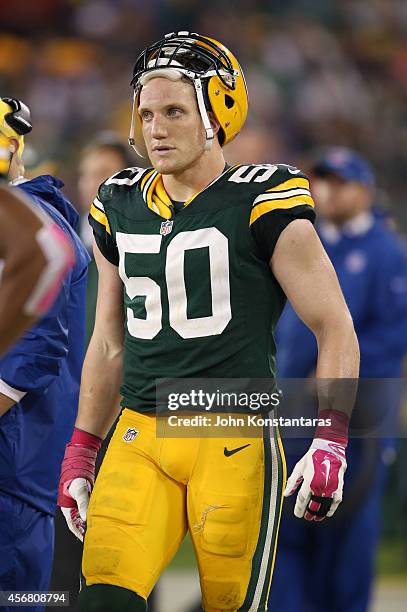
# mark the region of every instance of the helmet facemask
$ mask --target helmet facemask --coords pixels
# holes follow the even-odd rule
[[[24,136],[29,133],[32,129],[30,110],[24,103],[17,99],[9,97],[2,97],[0,100],[0,134],[7,138],[8,140],[12,139],[18,142],[18,149],[16,153],[10,149],[11,153],[9,161],[9,170],[14,154],[20,166],[24,147]]]
[[[214,131],[210,123],[208,111],[215,111],[208,96],[209,82],[214,81],[220,86],[215,91],[216,95],[220,95],[220,89],[232,92],[236,89],[236,78],[244,78],[241,72],[233,66],[231,59],[219,43],[208,38],[186,32],[180,32],[176,34],[169,34],[163,39],[144,50],[137,59],[134,68],[131,84],[134,88],[132,118],[129,138],[129,142],[140,156],[144,157],[146,153],[141,131],[141,120],[138,114],[138,105],[141,88],[152,78],[161,77],[177,80],[184,78],[188,79],[194,86],[199,110],[203,123],[206,135],[205,149],[210,150],[214,137]],[[225,141],[221,123],[220,142]]]

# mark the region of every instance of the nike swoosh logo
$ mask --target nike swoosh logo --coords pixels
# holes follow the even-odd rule
[[[224,454],[227,458],[228,457],[232,455],[249,446],[250,446],[250,444],[246,444],[246,445],[230,450],[228,450],[225,446],[224,449]]]
[[[321,464],[326,466],[326,479],[325,488],[327,487],[329,478],[330,468],[330,462],[328,459],[324,459],[321,463]]]

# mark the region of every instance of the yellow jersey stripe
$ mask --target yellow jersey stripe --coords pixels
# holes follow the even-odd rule
[[[141,189],[143,193],[143,196],[149,208],[156,213],[166,219],[171,219],[173,215],[173,207],[172,202],[167,193],[164,186],[161,173],[153,174],[157,171],[152,170],[144,176],[141,182]],[[189,198],[184,204],[184,208],[194,201],[196,197],[200,195],[206,189],[199,191]],[[213,181],[208,187],[218,180],[224,174],[235,169],[240,165],[236,165],[230,168],[229,168]]]
[[[106,214],[101,211],[92,203],[90,209],[90,214],[97,222],[101,224],[105,227],[107,232],[111,235],[111,231],[108,219],[106,215]]]
[[[314,208],[314,203],[312,197],[305,195],[301,196],[272,201],[267,201],[260,203],[253,208],[250,218],[250,225],[263,215],[272,211],[280,209],[289,209],[298,206],[308,205]]]
[[[311,197],[311,193],[308,189],[300,188],[296,188],[289,190],[280,192],[266,193],[260,195],[255,199],[253,203],[253,207],[262,202],[269,201],[279,201],[292,198],[293,197],[297,198],[303,196],[307,196]]]
[[[157,207],[160,215],[167,219],[171,219],[173,214],[172,202],[167,193],[164,186],[161,173],[159,175],[159,180],[155,184],[155,188],[152,194],[152,199],[154,203]]]
[[[224,174],[232,172],[234,170],[235,170],[243,164],[236,164],[232,166],[225,171]]]
[[[153,211],[165,219],[170,219],[172,215],[171,201],[164,188],[162,181],[162,174],[157,173],[146,188],[146,199],[148,207]]]
[[[267,190],[267,192],[272,192],[292,189],[295,188],[303,188],[310,189],[309,180],[305,178],[297,177],[298,178],[293,178],[286,181],[278,185]]]
[[[147,173],[142,179],[141,182],[141,190],[143,190],[145,185],[147,181],[152,175],[154,172],[154,170],[152,170],[148,172]]]
[[[101,201],[96,197],[93,201],[93,205],[99,210],[104,213],[105,212],[104,207]]]
[[[145,201],[148,203],[148,199],[147,195],[153,182],[155,182],[158,174],[156,171],[152,171],[154,172],[148,177],[146,182],[142,191],[142,195]]]

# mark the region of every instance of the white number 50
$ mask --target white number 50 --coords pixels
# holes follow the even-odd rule
[[[169,306],[169,324],[183,338],[193,338],[217,335],[223,332],[231,318],[228,247],[228,239],[216,227],[181,232],[173,238],[167,249],[165,273]],[[143,339],[153,339],[162,328],[161,287],[150,277],[128,277],[125,271],[125,253],[159,254],[162,240],[162,235],[149,235],[117,233],[116,238],[120,256],[119,273],[129,297],[132,301],[138,296],[145,296],[146,319],[141,319],[135,316],[132,308],[127,308],[127,328],[132,336]],[[205,317],[187,318],[187,295],[184,274],[184,265],[185,251],[204,247],[209,248],[210,277],[212,301],[212,314]]]

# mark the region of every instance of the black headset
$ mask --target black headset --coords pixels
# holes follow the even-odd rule
[[[27,135],[32,129],[31,117],[29,107],[17,99],[9,97],[1,97],[2,101],[9,105],[12,109],[10,112],[4,115],[4,119],[8,126],[14,130],[19,135]]]

